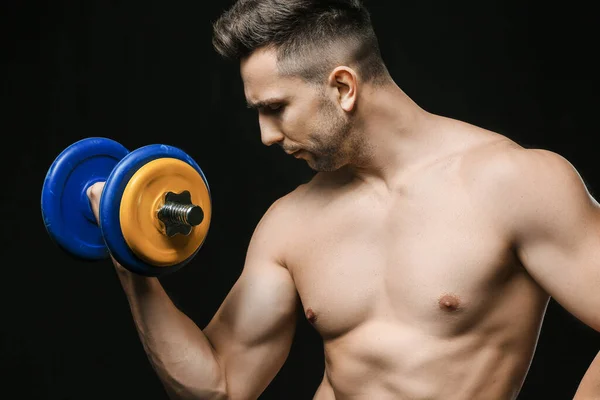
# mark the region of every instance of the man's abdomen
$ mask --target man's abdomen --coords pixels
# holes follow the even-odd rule
[[[516,398],[530,363],[534,345],[532,341],[512,340],[504,335],[488,335],[476,330],[452,337],[440,337],[430,332],[422,331],[418,328],[384,321],[370,321],[341,338],[325,342],[326,368],[326,381],[315,397],[319,400],[331,398],[331,392],[336,400],[349,399],[428,399],[461,400],[470,399],[512,399]]]

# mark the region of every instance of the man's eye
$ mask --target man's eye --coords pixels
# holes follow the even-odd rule
[[[281,103],[271,103],[273,104],[268,104],[263,106],[259,108],[259,112],[266,114],[270,114],[275,115],[280,114],[284,109],[284,105]]]

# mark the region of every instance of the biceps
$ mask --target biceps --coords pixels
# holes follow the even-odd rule
[[[588,225],[583,225],[578,228],[566,230],[527,242],[520,248],[519,255],[524,266],[532,276],[546,291],[550,295],[568,311],[588,325],[600,331],[600,315],[597,311],[600,307],[600,230]]]
[[[251,265],[246,268],[204,331],[214,348],[227,380],[228,391],[250,393],[261,392],[281,367],[287,357],[293,338],[296,320],[297,295],[291,276],[285,268],[275,264],[256,266]]]
[[[295,315],[296,299],[296,293],[294,285],[289,273],[285,268],[278,266],[265,268],[246,269],[242,274],[229,293],[206,330],[219,335],[214,339],[218,342],[222,338],[227,338],[244,343],[249,346],[261,343],[285,329],[293,319]]]

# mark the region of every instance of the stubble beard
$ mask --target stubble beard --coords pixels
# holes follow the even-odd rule
[[[311,156],[307,161],[308,165],[314,170],[320,172],[333,172],[352,162],[353,159],[358,157],[361,150],[361,141],[353,127],[352,122],[338,112],[328,99],[323,99],[322,106],[318,118],[323,122],[314,131],[311,137],[313,145],[311,149],[307,149]]]

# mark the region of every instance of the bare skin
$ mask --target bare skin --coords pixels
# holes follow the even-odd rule
[[[284,363],[294,336],[296,307],[303,307],[306,317],[323,338],[326,366],[323,380],[313,399],[515,399],[526,377],[550,296],[586,324],[600,331],[600,211],[573,167],[559,155],[544,150],[526,150],[500,134],[423,111],[393,84],[377,89],[362,83],[351,66],[333,70],[324,96],[333,105],[332,114],[321,114],[322,98],[309,86],[289,77],[278,77],[274,53],[264,50],[241,63],[247,101],[258,106],[262,140],[266,145],[277,144],[324,172],[274,203],[256,228],[249,247],[243,272],[206,328],[200,329],[173,306],[156,279],[135,276],[117,265],[140,336],[159,377],[173,398],[202,398],[257,399]],[[342,141],[335,156],[322,150],[329,131],[360,139]],[[102,184],[96,184],[88,193],[96,211]],[[591,388],[596,379],[590,367],[589,384]]]
[[[574,400],[595,400],[600,398],[600,353],[598,353],[581,381],[577,391],[575,395]]]

